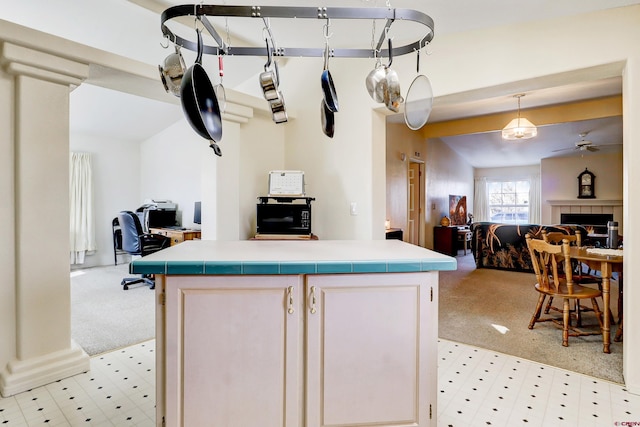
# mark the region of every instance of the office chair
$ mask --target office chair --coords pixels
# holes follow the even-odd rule
[[[112,221],[112,234],[113,238],[114,258],[114,265],[118,265],[118,255],[124,255],[128,253],[122,249],[122,235],[121,231],[118,217],[114,217]]]
[[[145,256],[170,246],[170,238],[157,234],[152,234],[144,233],[139,218],[136,213],[129,211],[121,211],[118,215],[122,239],[122,249],[132,255]],[[121,283],[123,290],[128,290],[129,285],[137,283],[144,283],[150,286],[150,290],[155,288],[155,282],[151,275],[144,275],[137,277],[124,278]]]

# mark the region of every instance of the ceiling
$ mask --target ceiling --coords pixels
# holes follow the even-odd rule
[[[446,144],[476,168],[483,168],[513,166],[537,165],[542,158],[573,156],[588,156],[595,152],[579,149],[575,144],[583,144],[586,140],[596,147],[598,153],[613,153],[622,151],[622,116],[611,117],[538,126],[538,135],[533,139],[521,141],[504,141],[501,136],[501,129],[490,131],[441,138]],[[526,112],[528,108],[567,104],[584,100],[604,98],[622,94],[622,80],[620,76],[592,81],[551,87],[527,92],[521,99],[523,117],[527,116]],[[438,107],[438,99],[434,101],[433,111],[429,118],[430,123],[473,117],[477,117],[479,111],[484,115],[495,113],[512,112],[514,119],[517,115],[517,102],[512,95],[499,95],[495,97],[488,96],[474,101],[455,101],[448,103],[443,99]],[[404,119],[396,116],[395,121]],[[508,124],[509,118],[503,124]]]
[[[382,7],[407,8],[421,11],[434,18],[436,35],[459,32],[513,23],[563,17],[591,11],[640,3],[640,0],[563,0],[539,0],[523,2],[504,0],[453,2],[449,0],[325,0],[320,2],[322,6],[360,7]],[[591,155],[589,151],[571,150],[553,152],[562,148],[571,148],[581,140],[580,133],[588,132],[586,139],[598,145],[622,143],[622,118],[609,118],[590,121],[541,126],[535,139],[523,142],[506,144],[501,140],[499,131],[447,137],[441,139],[475,167],[493,167],[527,165],[539,162],[540,158],[564,155]],[[106,136],[136,141],[147,138],[159,132],[158,123],[173,124],[181,114],[180,106],[163,103],[83,84],[72,93],[71,112],[71,131],[97,132]],[[518,106],[509,87],[453,95],[435,99],[429,123],[513,110]],[[559,82],[527,92],[522,101],[522,109],[620,94],[622,90],[621,78],[617,77],[577,84]],[[321,20],[314,23],[318,31],[297,31],[301,22],[285,22],[273,20],[272,26],[279,45],[289,47],[323,43]],[[332,22],[331,47],[369,47],[371,43],[371,23],[358,23],[363,31],[354,31],[353,24],[347,29],[338,22]],[[262,27],[220,18],[211,18],[214,25],[226,37],[224,28],[228,22],[232,44],[262,44]],[[413,41],[425,33],[425,26],[403,24],[402,28],[394,24],[394,36],[401,40]],[[178,0],[128,0],[157,13],[171,6],[186,3]],[[300,6],[302,2],[291,0],[263,0],[258,3],[263,6]],[[256,1],[223,1],[209,4],[256,5]],[[233,87],[243,82],[234,80],[230,73],[225,73],[225,87]],[[389,116],[390,121],[403,122],[403,115]],[[621,149],[621,145],[601,148],[601,152]],[[127,111],[146,111],[143,116],[131,114]],[[359,41],[353,34],[364,34]],[[464,13],[460,12],[464,2]]]

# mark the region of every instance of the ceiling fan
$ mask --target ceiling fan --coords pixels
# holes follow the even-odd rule
[[[597,145],[590,141],[585,139],[588,133],[589,132],[579,133],[581,140],[575,143],[575,146],[570,148],[565,148],[552,151],[554,152],[558,152],[571,150],[588,151],[592,152],[599,151],[599,147],[620,145],[622,144],[603,144]]]

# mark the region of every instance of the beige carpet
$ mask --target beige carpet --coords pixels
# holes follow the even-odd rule
[[[116,266],[97,267],[74,271],[71,278],[71,335],[73,340],[91,356],[110,351],[155,338],[155,293],[147,286],[140,284],[131,285],[125,292],[120,284],[123,277],[136,277],[128,272],[128,264],[120,264]]]
[[[476,269],[472,254],[457,256],[458,271],[440,273],[439,323],[439,337],[491,350],[619,383],[624,383],[622,372],[622,343],[611,342],[611,354],[602,353],[602,337],[598,335],[585,337],[569,337],[569,347],[562,347],[562,331],[550,322],[538,323],[532,331],[527,328],[539,295],[533,288],[535,277],[532,273],[522,273],[490,269]],[[612,281],[611,300],[612,310],[617,320],[618,282]],[[583,321],[587,324],[598,325],[592,313],[585,313]],[[612,340],[618,326],[612,324]]]

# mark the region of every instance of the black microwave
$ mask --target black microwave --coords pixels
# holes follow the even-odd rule
[[[257,205],[257,234],[312,235],[311,228],[311,205],[298,203],[261,203]]]

